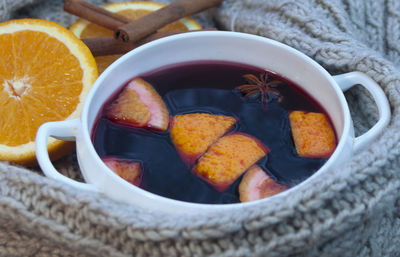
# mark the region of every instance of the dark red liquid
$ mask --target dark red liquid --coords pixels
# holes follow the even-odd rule
[[[321,106],[295,84],[275,74],[269,73],[273,78],[283,81],[277,87],[283,97],[279,103],[277,98],[271,97],[267,110],[260,104],[260,98],[256,96],[246,100],[233,88],[247,83],[243,76],[250,73],[258,76],[266,70],[246,65],[226,62],[208,61],[201,61],[167,66],[140,76],[153,85],[163,98],[169,110],[171,116],[184,113],[201,112],[234,116],[239,120],[232,130],[247,133],[259,139],[272,151],[257,163],[279,183],[289,186],[293,186],[309,177],[325,163],[327,159],[302,158],[297,155],[291,135],[288,114],[289,110],[300,110],[326,113]],[[169,131],[160,133],[143,129],[128,128],[114,123],[106,119],[101,113],[92,134],[93,142],[96,150],[100,157],[112,156],[122,159],[138,160],[142,162],[144,170],[141,188],[159,195],[174,199],[198,203],[232,203],[239,202],[238,187],[241,177],[224,192],[220,192],[190,172],[191,168],[186,166],[177,153],[170,139]]]

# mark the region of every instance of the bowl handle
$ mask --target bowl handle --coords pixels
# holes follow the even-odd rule
[[[54,122],[47,122],[40,126],[35,138],[36,144],[36,157],[41,168],[45,175],[52,178],[63,182],[72,186],[87,190],[94,191],[98,191],[93,185],[76,181],[65,176],[58,172],[54,167],[50,160],[49,155],[47,149],[47,142],[49,137],[51,136],[61,140],[70,141],[75,141],[80,127],[80,119],[73,119],[71,120],[62,121]]]
[[[360,85],[364,87],[372,96],[378,108],[379,118],[376,124],[370,129],[365,133],[355,138],[353,142],[353,148],[355,152],[356,152],[362,149],[372,142],[383,130],[389,123],[391,114],[390,106],[385,94],[381,88],[377,83],[364,73],[358,72],[349,72],[351,73],[340,74],[342,75],[332,76],[342,90],[345,91],[356,85]]]

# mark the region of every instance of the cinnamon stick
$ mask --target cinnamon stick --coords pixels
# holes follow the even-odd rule
[[[115,37],[125,42],[134,42],[139,40],[155,32],[160,28],[166,25],[179,19],[202,11],[209,8],[219,5],[224,0],[182,0],[166,6],[145,16],[129,22],[129,23],[119,26],[115,33]]]
[[[125,43],[112,37],[90,38],[82,39],[82,40],[88,47],[94,56],[101,56],[117,54],[124,54],[137,47],[144,44],[157,39],[168,36],[188,32],[205,31],[212,30],[216,29],[208,29],[206,30],[195,30],[187,31],[181,30],[160,32],[154,33],[136,42],[129,42]]]
[[[117,54],[123,54],[131,50],[136,47],[136,43],[125,43],[115,39],[114,37],[100,37],[98,38],[89,38],[81,39],[86,45],[90,50],[93,56],[101,56]]]
[[[131,20],[123,16],[113,13],[102,8],[82,0],[66,0],[64,4],[64,10],[70,13],[78,16],[91,22],[109,29],[115,31],[121,26],[125,24],[130,22]]]

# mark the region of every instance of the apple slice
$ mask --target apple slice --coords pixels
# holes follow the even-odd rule
[[[316,158],[327,158],[332,154],[336,146],[336,139],[335,134],[327,118],[323,113],[319,113],[299,111],[292,111],[289,115],[292,134],[298,156]]]
[[[284,191],[288,189],[288,187],[284,185],[280,184],[276,182],[266,174],[264,170],[263,170],[257,165],[253,165],[245,174],[242,179],[239,185],[239,194],[241,202],[245,202],[257,200],[269,197]]]
[[[152,85],[140,78],[135,78],[128,84],[106,110],[106,117],[118,123],[135,127],[146,127],[160,131],[164,131],[168,129],[169,119],[169,112],[163,100],[156,90],[154,89]]]
[[[189,166],[193,165],[200,155],[204,153],[209,147],[229,130],[236,123],[236,119],[233,117],[221,115],[216,115],[205,113],[191,113],[187,114],[177,115],[171,119],[170,133],[172,141],[179,154],[185,163]]]
[[[142,170],[142,166],[140,162],[123,160],[119,160],[113,157],[105,157],[101,159],[103,160],[103,162],[112,170],[122,178],[128,182],[134,185],[139,186],[141,181]]]
[[[253,137],[244,133],[234,132],[223,137],[210,147],[206,153],[199,159],[197,165],[193,168],[193,172],[220,191],[224,191],[244,172],[251,166],[268,153],[269,149],[260,142],[260,141]]]

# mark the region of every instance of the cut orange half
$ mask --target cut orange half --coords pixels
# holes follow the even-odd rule
[[[124,16],[133,20],[148,14],[165,6],[165,5],[153,2],[135,1],[130,2],[120,2],[104,5],[103,8],[111,12]],[[108,37],[113,35],[112,31],[92,23],[83,19],[79,19],[69,28],[77,37],[81,38]],[[184,30],[194,30],[201,29],[201,27],[194,19],[187,17],[179,20],[164,27],[159,30],[161,32],[165,31]],[[98,66],[99,72],[101,72],[122,55],[109,55],[107,56],[100,56],[95,58]]]
[[[0,23],[0,99],[1,103],[0,112],[0,159],[25,164],[32,164],[36,163],[34,141],[37,130],[41,124],[51,121],[58,121],[79,117],[84,99],[98,75],[95,61],[89,49],[72,33],[62,26],[50,21],[31,19],[21,19]],[[63,155],[65,142],[50,138],[48,145],[49,152],[54,155]]]

